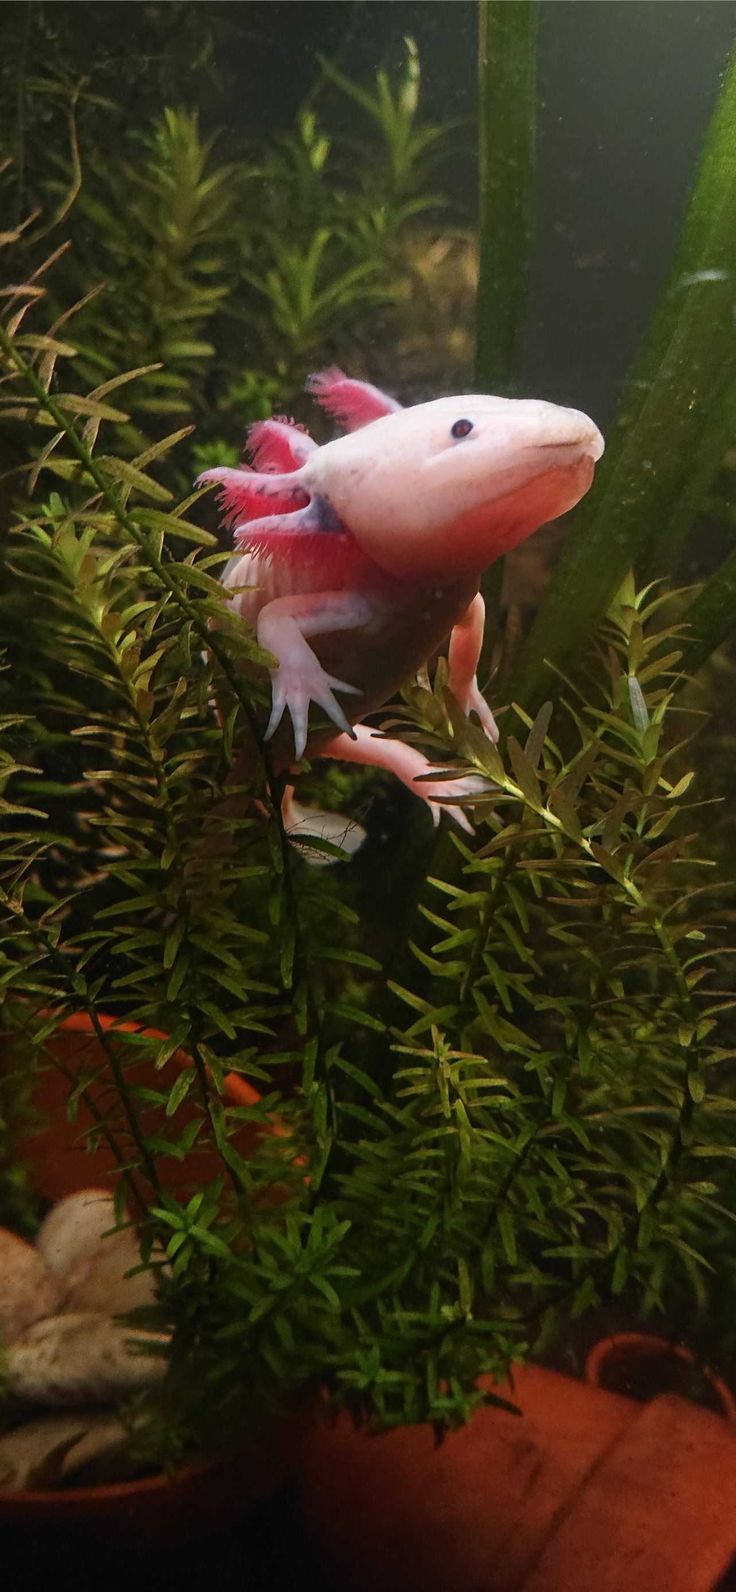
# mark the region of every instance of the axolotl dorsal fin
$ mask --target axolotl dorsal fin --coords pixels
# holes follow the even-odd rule
[[[349,432],[359,429],[375,420],[399,411],[403,406],[371,384],[350,379],[339,367],[333,366],[309,376],[304,388],[316,401],[324,411],[337,421],[340,426]]]

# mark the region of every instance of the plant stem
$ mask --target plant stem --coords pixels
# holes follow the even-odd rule
[[[481,392],[511,392],[517,378],[520,340],[525,312],[532,209],[536,123],[536,51],[539,9],[535,0],[479,0],[479,204],[480,272],[476,308],[476,385]]]
[[[514,391],[518,376],[520,345],[527,300],[528,263],[532,230],[532,208],[536,131],[536,52],[538,25],[538,0],[479,0],[478,121],[479,211],[480,262],[476,307],[475,387],[480,392],[505,394]],[[504,563],[502,558],[487,573],[482,584],[489,619],[488,636],[492,635],[499,615]],[[483,672],[488,661],[484,651]]]
[[[143,1218],[148,1220],[150,1200],[146,1199],[139,1189],[131,1171],[125,1164],[125,1158],[122,1148],[118,1143],[103,1115],[85,1087],[80,1096],[81,1101],[98,1128],[118,1166],[124,1183],[133,1201]],[[61,1062],[52,1056],[51,1063],[56,1071],[62,1075],[71,1089],[76,1081],[73,1072]]]
[[[686,673],[691,674],[697,671],[710,655],[726,638],[733,628],[736,611],[736,548],[727,557],[721,567],[710,579],[681,620],[689,628],[689,638],[685,643],[680,667]]]
[[[105,638],[104,631],[99,629],[100,640],[107,644],[108,652],[113,665],[119,672],[122,686],[128,699],[129,711],[136,724],[139,735],[146,749],[163,819],[166,843],[173,857],[172,869],[178,888],[177,910],[183,915],[188,927],[191,917],[191,906],[187,884],[187,876],[176,824],[172,816],[171,792],[164,765],[153,744],[149,723],[139,710],[136,692],[120,667],[120,655],[114,642]],[[196,1020],[189,1006],[184,1004],[189,1031],[188,1047],[195,1072],[203,1109],[209,1128],[213,1143],[217,1148],[217,1135],[213,1116],[207,1068],[201,1054]],[[238,1199],[243,1193],[242,1184],[230,1164],[226,1162],[226,1171]],[[186,943],[186,928],[183,939]]]
[[[15,918],[22,921],[29,936],[41,949],[48,962],[56,968],[69,989],[70,1005],[83,1008],[89,1017],[98,1043],[107,1060],[128,1125],[128,1129],[139,1156],[143,1174],[154,1189],[160,1193],[158,1172],[142,1133],[125,1084],[124,1075],[108,1031],[101,1025],[95,1002],[90,999],[85,978],[75,973],[41,924],[28,917],[22,903],[12,901],[4,891],[0,891],[1,902]],[[87,1107],[92,1110],[91,1103],[86,1100]]]
[[[96,485],[120,525],[144,554],[153,572],[175,599],[186,618],[191,622],[204,646],[215,656],[250,726],[266,768],[269,790],[276,813],[280,810],[275,780],[268,752],[259,733],[251,703],[244,692],[236,670],[216,635],[198,613],[196,606],[183,591],[175,573],[176,566],[166,564],[152,549],[151,540],[122,505],[114,484],[99,467],[90,449],[79,435],[73,423],[47,391],[31,366],[19,354],[4,328],[0,325],[0,347],[27,382],[39,403],[66,437],[77,458]]]
[[[244,691],[236,669],[216,633],[198,613],[197,607],[184,592],[176,576],[176,566],[166,564],[152,549],[151,540],[122,505],[114,485],[97,464],[90,449],[79,435],[73,423],[47,391],[31,366],[21,357],[4,328],[0,325],[0,347],[27,382],[39,403],[65,435],[72,449],[111,509],[119,524],[143,553],[159,581],[174,597],[181,611],[191,623],[202,643],[216,658],[245,717],[263,760],[268,790],[278,827],[287,894],[290,905],[294,902],[289,846],[281,815],[280,795],[268,748],[264,743],[249,699]]]
[[[16,197],[14,219],[15,226],[19,226],[23,213],[25,189],[26,163],[26,111],[28,64],[31,22],[31,0],[24,0],[24,11],[20,55],[16,70],[16,138],[15,158],[17,174]]]
[[[116,488],[96,462],[90,449],[79,435],[74,424],[47,391],[33,369],[18,352],[4,327],[0,324],[0,348],[27,382],[37,401],[65,435],[74,453],[99,490],[121,527],[143,553],[156,577],[174,598],[181,611],[191,623],[204,647],[214,655],[246,719],[263,761],[269,795],[277,824],[285,900],[294,931],[294,968],[304,979],[305,1004],[310,1024],[318,1039],[321,1065],[322,1026],[309,975],[309,958],[303,943],[293,872],[293,859],[281,812],[280,792],[268,749],[259,730],[252,706],[226,648],[221,645],[217,633],[198,612],[197,606],[182,589],[175,564],[167,564],[155,553],[150,539],[120,501]],[[334,1116],[332,1093],[327,1071],[323,1069],[331,1112]]]

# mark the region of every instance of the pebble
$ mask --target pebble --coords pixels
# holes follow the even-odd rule
[[[68,1313],[49,1317],[35,1323],[6,1348],[4,1358],[4,1381],[7,1391],[17,1398],[49,1406],[72,1406],[76,1404],[113,1403],[131,1394],[156,1385],[163,1377],[166,1367],[166,1357],[149,1346],[168,1344],[167,1334],[138,1331],[120,1324],[107,1317],[91,1313]]]
[[[47,1265],[59,1278],[63,1297],[62,1310],[76,1312],[99,1312],[112,1317],[155,1302],[155,1273],[147,1268],[131,1276],[125,1275],[140,1264],[140,1253],[135,1231],[129,1227],[117,1227],[113,1198],[106,1190],[86,1189],[63,1198],[47,1215],[36,1238],[36,1245]]]
[[[54,1312],[58,1307],[61,1291],[58,1281],[48,1269],[44,1259],[37,1249],[6,1229],[0,1229],[0,1344],[8,1345],[35,1321]]]
[[[52,1490],[95,1462],[105,1460],[108,1469],[127,1441],[128,1434],[119,1421],[106,1413],[81,1411],[72,1415],[45,1415],[0,1436],[0,1493],[25,1489]]]

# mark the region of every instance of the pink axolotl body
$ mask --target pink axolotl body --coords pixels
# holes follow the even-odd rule
[[[288,713],[294,738],[280,734],[278,764],[285,768],[308,752],[391,768],[408,785],[432,766],[415,749],[375,734],[359,721],[385,704],[449,638],[449,686],[465,713],[475,713],[487,735],[497,738],[494,718],[477,685],[476,670],[483,640],[484,608],[478,585],[487,567],[543,524],[574,506],[589,488],[604,443],[594,423],[582,413],[546,402],[476,395],[442,398],[406,409],[372,387],[331,370],[310,379],[309,391],[349,433],[320,447],[301,428],[279,419],[253,425],[248,440],[256,469],[209,469],[199,482],[216,482],[240,552],[226,568],[224,582],[238,611],[256,626],[258,641],[279,661],[272,673],[272,710],[266,734],[270,738]],[[431,802],[474,793],[480,781],[424,782],[412,788]],[[311,703],[322,709],[322,722],[309,728]],[[340,733],[324,729],[324,714]]]

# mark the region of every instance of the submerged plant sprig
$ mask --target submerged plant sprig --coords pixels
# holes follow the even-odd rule
[[[366,133],[357,150],[326,129],[309,94],[290,133],[220,158],[217,134],[201,128],[197,113],[174,100],[142,128],[122,132],[117,160],[103,160],[90,135],[97,103],[88,83],[77,85],[77,164],[66,185],[73,197],[65,223],[75,248],[66,255],[55,290],[60,304],[80,299],[76,339],[82,371],[93,387],[115,381],[122,366],[137,365],[140,373],[123,413],[110,420],[111,453],[119,461],[133,460],[163,428],[197,421],[195,453],[166,454],[162,479],[177,492],[207,464],[236,463],[232,427],[296,402],[305,369],[312,361],[375,342],[375,313],[393,316],[398,294],[411,301],[415,275],[409,258],[421,214],[444,208],[444,198],[427,191],[428,157],[440,148],[448,128],[426,124],[419,107],[419,57],[414,42],[407,39],[405,60],[396,75],[378,71],[374,93],[324,65],[322,80],[359,105]],[[36,263],[42,228],[32,227],[25,258]],[[34,183],[44,191],[48,175],[34,147]]]
[[[588,1304],[604,1286],[620,1292],[630,1278],[641,1284],[649,1303],[660,1303],[677,1267],[699,1272],[697,1234],[702,1222],[699,1155],[718,1153],[711,1141],[719,1111],[724,1154],[728,1156],[728,1094],[708,1093],[728,1052],[721,1027],[734,1003],[711,994],[718,967],[718,939],[689,880],[699,861],[683,824],[692,770],[682,770],[682,746],[669,738],[679,649],[677,628],[658,629],[659,602],[628,587],[612,612],[599,657],[603,701],[580,703],[572,714],[579,745],[563,754],[548,735],[549,709],[528,725],[526,749],[509,737],[507,762],[464,722],[443,690],[412,689],[408,713],[431,744],[442,730],[467,767],[485,773],[495,786],[490,840],[475,846],[455,838],[465,879],[432,881],[447,901],[444,913],[424,904],[421,912],[441,937],[415,949],[430,978],[424,990],[396,988],[413,1015],[400,1046],[426,1059],[415,1075],[432,1094],[425,1035],[448,1035],[470,1057],[484,1055],[501,1090],[492,1119],[484,1119],[460,1096],[466,1148],[481,1156],[485,1135],[491,1136],[495,1188],[479,1228],[493,1253],[494,1288],[502,1275],[507,1299],[549,1289],[550,1298]],[[645,717],[632,708],[630,680],[638,680]],[[663,839],[673,823],[681,833]]]
[[[54,926],[56,980],[46,992],[59,1018],[76,1005],[103,1001],[123,1011],[134,1007],[136,1023],[162,1025],[173,1036],[157,1057],[163,1067],[182,1036],[194,1066],[153,1098],[130,1082],[125,1104],[157,1106],[171,1119],[196,1091],[213,1141],[226,1149],[229,1127],[221,1111],[223,1043],[235,1068],[249,1070],[253,1054],[245,1039],[255,1032],[268,1033],[284,1012],[284,988],[307,1012],[312,1002],[302,951],[304,942],[277,801],[272,824],[260,822],[256,853],[231,857],[232,844],[252,827],[251,819],[226,817],[234,725],[242,715],[255,727],[254,684],[247,685],[242,671],[263,659],[243,628],[229,627],[220,588],[208,570],[222,560],[193,554],[176,561],[162,540],[167,529],[186,533],[188,523],[177,510],[163,516],[131,504],[131,498],[154,495],[155,484],[140,465],[131,471],[110,455],[96,456],[99,428],[109,417],[95,401],[71,400],[72,413],[87,413],[96,433],[85,440],[51,388],[55,351],[40,334],[24,353],[12,339],[19,323],[16,316],[1,335],[11,377],[23,378],[29,418],[50,416],[79,466],[65,501],[58,493],[41,512],[24,515],[17,565],[48,607],[37,638],[39,657],[55,669],[55,684],[37,704],[46,725],[72,722],[84,797],[71,847],[52,869],[57,885],[70,872],[89,894],[104,891],[93,929],[79,930],[73,890]],[[11,918],[16,932],[40,933],[32,878]],[[271,878],[270,920],[261,894],[253,924],[242,904],[265,873]],[[172,1128],[156,1135],[155,1154],[184,1153],[194,1147]],[[129,1122],[136,1163],[147,1160],[134,1109]],[[263,858],[263,842],[272,826],[279,866]],[[273,784],[268,766],[256,760],[256,786]],[[213,698],[229,702],[221,727],[213,714]],[[236,1151],[227,1151],[225,1166],[236,1173]],[[256,958],[252,977],[244,951]],[[212,540],[192,526],[198,542]]]

